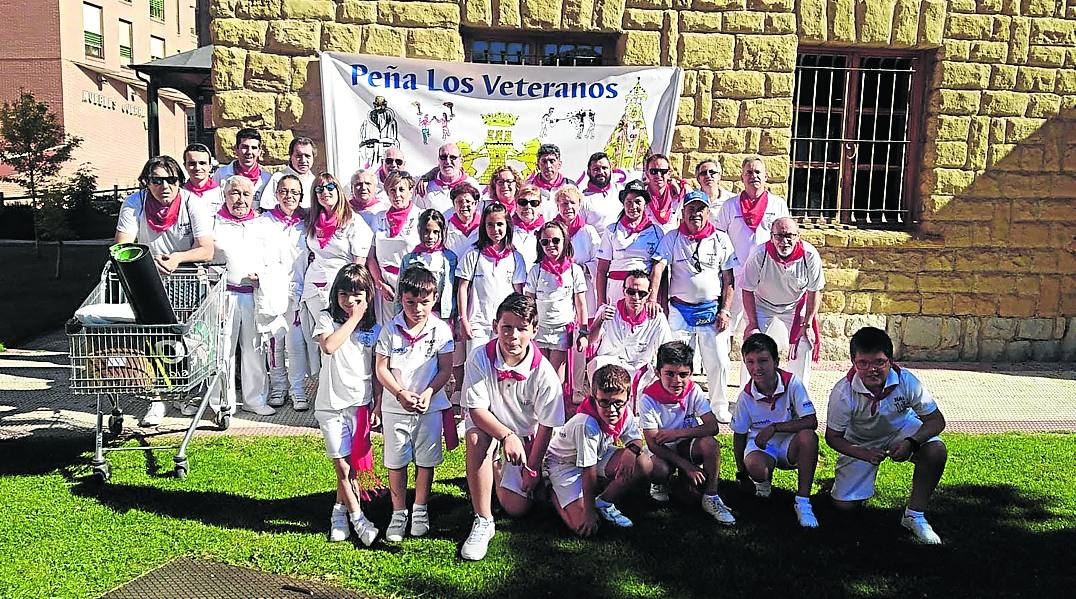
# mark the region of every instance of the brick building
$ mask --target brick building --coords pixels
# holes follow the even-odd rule
[[[84,138],[66,170],[71,173],[82,162],[93,163],[100,187],[137,185],[136,178],[148,155],[146,85],[128,65],[144,63],[198,47],[193,0],[5,0],[3,14],[6,35],[0,51],[0,101],[14,100],[23,88],[33,93],[38,100],[46,102],[69,134]],[[176,154],[187,144],[188,112],[194,103],[178,93],[165,91],[160,96],[160,113],[162,152]],[[0,191],[10,194],[22,193],[16,186],[0,183]]]
[[[324,139],[316,59],[320,50],[438,59],[513,63],[675,65],[686,70],[672,150],[674,167],[684,174],[703,156],[721,155],[726,183],[738,182],[739,160],[751,152],[765,156],[773,186],[809,224],[804,237],[819,247],[826,262],[828,285],[822,301],[826,357],[844,358],[848,334],[867,323],[889,329],[904,359],[967,360],[1070,360],[1076,357],[1076,108],[1076,2],[1057,0],[458,0],[419,2],[357,0],[212,0],[218,150],[227,153],[237,127],[254,126],[266,131],[269,152],[280,161],[293,135]]]

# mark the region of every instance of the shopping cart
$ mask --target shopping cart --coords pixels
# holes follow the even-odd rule
[[[67,332],[70,342],[70,389],[73,395],[93,395],[96,399],[95,453],[91,463],[94,475],[105,483],[110,479],[110,469],[104,453],[123,450],[178,450],[174,458],[176,477],[183,478],[189,470],[186,449],[208,405],[215,396],[215,423],[220,430],[228,429],[234,408],[228,402],[224,384],[223,349],[224,322],[227,317],[222,268],[197,265],[186,265],[161,278],[178,323],[171,325],[113,324],[100,325],[84,324],[74,318],[68,323]],[[122,434],[124,419],[121,398],[152,402],[200,399],[197,410],[179,446],[125,447],[106,447],[105,408],[109,410],[107,433],[114,437]],[[79,309],[102,304],[127,304],[123,288],[112,265],[107,264],[99,281]]]

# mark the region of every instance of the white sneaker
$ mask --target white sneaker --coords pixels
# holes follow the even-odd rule
[[[701,502],[703,511],[712,516],[719,523],[726,526],[731,526],[736,523],[736,519],[728,508],[717,495],[711,496],[703,495]]]
[[[817,528],[819,524],[813,512],[813,508],[809,501],[800,501],[798,497],[794,502],[794,509],[800,526],[806,528]]]
[[[754,482],[756,493],[755,491],[756,497],[763,498],[770,498],[772,491],[772,481],[760,482]]]
[[[393,511],[390,522],[386,531],[385,537],[387,541],[394,542],[398,542],[402,541],[407,527],[408,511],[404,510]]]
[[[940,538],[935,532],[927,521],[924,515],[920,514],[915,516],[905,513],[901,520],[901,525],[912,532],[913,536],[921,543],[934,545],[943,543]]]
[[[330,542],[337,542],[345,540],[350,536],[350,530],[347,511],[345,505],[337,503],[333,507],[330,520],[329,539]]]
[[[614,504],[596,497],[595,504],[596,511],[602,518],[620,527],[632,527],[633,523],[630,519],[623,515]]]
[[[731,422],[732,416],[728,408],[721,408],[713,413],[720,424],[728,424]]]
[[[286,396],[286,389],[271,389],[267,402],[269,406],[276,408],[284,405]]]
[[[271,416],[276,414],[276,410],[268,405],[249,405],[244,403],[242,407],[242,411],[250,412],[262,416]]]
[[[669,490],[667,485],[651,484],[650,487],[650,496],[656,501],[662,503],[670,502]]]
[[[352,517],[350,522],[363,545],[369,547],[374,541],[379,531],[361,512],[357,517]]]
[[[166,411],[165,402],[155,401],[149,404],[146,414],[142,418],[139,423],[141,427],[155,427],[161,424]]]
[[[421,537],[426,535],[430,531],[428,509],[412,510],[410,533],[412,537]]]
[[[308,409],[309,405],[305,390],[301,387],[291,389],[290,396],[294,411],[304,411]]]
[[[461,549],[461,557],[466,560],[473,561],[477,561],[484,558],[488,550],[489,543],[495,534],[495,525],[492,517],[488,520],[476,515],[472,528]]]

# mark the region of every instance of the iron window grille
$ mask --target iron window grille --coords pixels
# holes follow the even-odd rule
[[[150,0],[149,5],[149,12],[152,19],[159,21],[165,21],[165,13],[164,0]]]

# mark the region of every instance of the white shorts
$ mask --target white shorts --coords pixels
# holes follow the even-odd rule
[[[497,462],[501,462],[501,481],[499,486],[507,489],[525,498],[530,498],[529,494],[523,491],[522,484],[523,468],[503,461],[500,458],[499,454],[500,442],[496,439],[491,439],[487,455],[493,456],[493,460]],[[465,408],[464,421],[465,430],[469,432],[472,430],[481,430],[471,419],[469,412]]]
[[[547,460],[543,471],[550,482],[561,509],[583,497],[583,486],[582,479],[584,468],[572,463],[565,463],[551,462]],[[610,447],[601,457],[595,466],[599,477],[604,479],[606,474],[606,467],[618,448]]]
[[[838,458],[835,468],[835,476],[831,495],[833,499],[841,501],[859,501],[867,499],[873,496],[875,490],[874,485],[878,469],[877,465],[842,454]],[[882,443],[872,446],[884,448],[896,440],[905,438],[914,434],[922,424],[917,422],[906,427]],[[942,441],[938,436],[930,438],[927,442]]]
[[[339,410],[315,410],[314,415],[325,441],[326,455],[332,459],[349,457],[352,450],[352,442],[357,426],[357,412],[359,405]]]
[[[788,460],[788,450],[795,436],[793,433],[775,433],[767,444],[765,449],[760,448],[756,445],[754,437],[750,438],[747,443],[744,452],[745,457],[753,452],[761,452],[771,457],[775,462],[777,467],[781,469],[791,469],[795,467]]]
[[[540,349],[567,351],[569,344],[569,335],[565,326],[548,327],[539,322],[534,340]]]
[[[434,467],[443,463],[442,448],[442,411],[434,411],[423,414],[411,413],[404,414],[388,412],[382,412],[384,439],[383,464],[390,469],[404,468],[413,461],[419,467]]]

